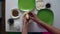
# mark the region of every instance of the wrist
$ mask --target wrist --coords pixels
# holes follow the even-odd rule
[[[40,21],[37,17],[34,21],[37,23],[41,22]]]
[[[28,27],[27,23],[26,25],[25,23],[23,26],[23,29],[27,29]]]
[[[28,24],[27,23],[23,23],[23,26],[27,26]]]
[[[36,20],[35,18],[35,22],[39,24],[43,24],[42,23],[44,24],[45,23],[41,20],[37,18]]]

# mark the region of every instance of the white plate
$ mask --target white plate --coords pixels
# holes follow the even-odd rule
[[[16,8],[12,8],[14,9],[11,9],[11,18],[16,19],[18,19],[20,16],[20,10]],[[14,10],[17,10],[18,12],[18,16],[16,16],[16,17],[12,15],[12,11]]]

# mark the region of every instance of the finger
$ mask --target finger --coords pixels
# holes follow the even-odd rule
[[[27,21],[26,20],[25,14],[23,17],[23,22]]]
[[[34,20],[34,18],[30,16],[30,19]]]
[[[32,12],[29,12],[33,15],[36,15]]]
[[[29,16],[34,17],[37,15],[32,12],[31,13],[30,11]]]
[[[30,20],[26,18],[26,15],[24,15],[23,18],[24,23],[26,23]]]
[[[26,19],[26,13],[23,17],[23,19]]]
[[[34,16],[33,13],[29,13],[29,16],[33,17]]]

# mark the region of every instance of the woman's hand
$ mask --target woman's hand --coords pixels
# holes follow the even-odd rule
[[[34,20],[35,22],[39,21],[38,17],[36,16],[37,15],[32,12],[29,12],[29,15],[30,19]]]
[[[28,25],[29,19],[26,18],[26,15],[24,15],[23,18],[23,25],[22,34],[28,34]]]
[[[29,19],[26,18],[26,15],[24,15],[23,18],[23,24],[28,24],[29,20]]]
[[[30,12],[29,13],[30,19],[34,20],[36,23],[39,23],[37,24],[42,26],[52,34],[60,34],[60,30],[52,26],[51,26],[40,20],[38,18],[34,13]]]

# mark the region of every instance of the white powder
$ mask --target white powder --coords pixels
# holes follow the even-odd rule
[[[39,10],[44,8],[44,4],[43,0],[36,0],[36,9]]]

